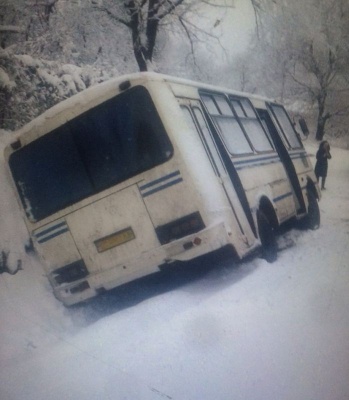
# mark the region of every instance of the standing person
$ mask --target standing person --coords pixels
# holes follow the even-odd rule
[[[326,141],[322,141],[317,152],[316,157],[315,173],[317,180],[318,183],[320,179],[320,177],[322,178],[321,185],[321,190],[325,190],[325,183],[327,175],[328,165],[328,159],[331,159],[330,148],[330,144]]]

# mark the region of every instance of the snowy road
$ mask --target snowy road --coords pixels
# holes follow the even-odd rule
[[[322,225],[318,231],[290,231],[279,241],[295,244],[280,252],[278,261],[271,265],[257,258],[236,265],[229,260],[216,260],[215,265],[193,266],[193,272],[183,269],[143,280],[99,299],[87,306],[67,310],[52,296],[50,287],[35,256],[24,255],[15,246],[12,256],[23,257],[23,270],[14,276],[0,274],[0,399],[7,400],[92,400],[107,399],[240,400],[349,400],[349,155],[348,151],[333,149],[327,190],[321,199]],[[1,243],[10,244],[23,241],[25,235],[16,224],[18,219],[9,190],[1,193]],[[10,209],[11,217],[5,217],[4,203]],[[313,154],[315,147],[309,147]]]

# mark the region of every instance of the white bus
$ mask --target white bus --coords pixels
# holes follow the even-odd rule
[[[212,86],[153,73],[139,73],[121,77],[88,89],[58,104],[18,131],[14,141],[5,151],[17,198],[24,212],[27,226],[35,247],[42,258],[55,296],[68,306],[88,299],[104,291],[157,271],[163,266],[178,260],[190,260],[226,246],[232,247],[238,257],[242,258],[260,246],[268,262],[276,259],[275,230],[291,218],[304,219],[309,228],[318,228],[320,221],[318,202],[320,195],[310,160],[283,106],[267,99]]]

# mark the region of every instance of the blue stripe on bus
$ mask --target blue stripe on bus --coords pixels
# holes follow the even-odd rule
[[[243,160],[237,161],[233,161],[233,163],[236,167],[237,170],[247,167],[253,166],[257,166],[262,165],[268,162],[281,162],[281,161],[278,155],[273,155],[275,156],[264,157],[260,157],[253,159]],[[303,151],[304,152],[290,153],[290,158],[292,159],[296,159],[303,158],[307,157],[307,152]]]
[[[38,243],[43,243],[48,241],[55,237],[56,237],[66,232],[68,232],[68,228],[67,227],[65,228],[60,230],[48,236],[46,236],[40,239],[38,239]]]
[[[252,166],[256,166],[263,165],[267,163],[281,162],[280,158],[276,155],[276,156],[265,157],[261,158],[251,159],[239,161],[233,161],[233,163],[237,170]]]
[[[140,186],[140,190],[144,190],[145,189],[153,186],[157,184],[172,178],[178,175],[180,175],[180,171],[178,170],[174,172],[157,179],[148,183],[144,185]]]
[[[293,193],[292,192],[288,192],[273,199],[275,203],[276,202],[277,202],[284,199],[285,198],[293,195]]]
[[[278,155],[272,155],[274,156],[262,157],[261,157],[253,159],[243,160],[234,162],[234,164],[240,164],[253,162],[262,161],[270,160],[275,159],[279,161],[280,159]]]
[[[62,222],[61,222],[42,231],[38,233],[35,233],[35,236],[38,238],[61,227],[64,226],[66,226],[66,222],[64,221]]]
[[[307,157],[307,153],[305,152],[300,152],[302,153],[298,153],[290,154],[291,159],[294,159]]]
[[[142,193],[143,198],[148,196],[165,189],[169,187],[173,186],[183,181],[183,180],[181,177],[175,180],[164,184],[145,193]]]

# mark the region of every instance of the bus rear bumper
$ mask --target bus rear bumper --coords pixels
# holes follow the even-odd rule
[[[65,305],[70,306],[85,301],[95,296],[104,291],[109,290],[126,283],[158,271],[160,265],[177,261],[187,261],[211,252],[225,246],[231,242],[225,224],[221,222],[196,233],[174,241],[149,251],[136,258],[132,258],[126,263],[121,264],[107,270],[88,275],[86,278],[64,286],[56,287],[53,289],[55,297]]]

